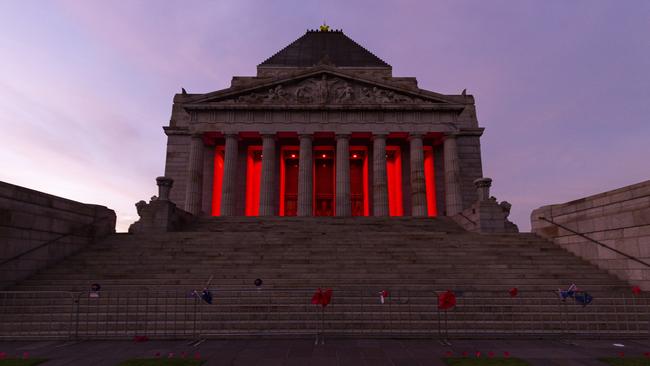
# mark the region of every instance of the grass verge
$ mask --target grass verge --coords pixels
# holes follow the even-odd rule
[[[608,358],[604,358],[598,359],[601,361],[609,365],[616,366],[650,366],[650,359],[643,357],[629,357],[622,358],[610,357]]]
[[[497,357],[493,358],[465,358],[445,358],[443,359],[446,364],[450,366],[528,366],[528,363],[520,359],[514,358],[501,358]]]

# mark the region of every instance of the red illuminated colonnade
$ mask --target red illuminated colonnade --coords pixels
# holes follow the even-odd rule
[[[212,195],[212,216],[235,215],[243,197],[245,202],[243,212],[247,216],[269,215],[290,216],[433,216],[437,215],[435,149],[442,142],[440,134],[414,134],[398,133],[375,135],[368,133],[355,133],[336,136],[332,133],[317,133],[310,135],[299,135],[295,133],[280,133],[262,136],[258,133],[241,133],[235,134],[205,133],[203,139],[210,139],[215,146]],[[410,191],[410,212],[405,212],[405,197]],[[241,188],[246,191],[238,193]]]

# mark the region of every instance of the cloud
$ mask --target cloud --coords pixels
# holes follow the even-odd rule
[[[393,66],[394,76],[417,76],[420,87],[444,93],[456,93],[465,88],[476,97],[480,123],[486,130],[482,140],[484,174],[494,179],[493,195],[513,203],[512,219],[527,230],[530,211],[537,206],[565,201],[647,179],[647,167],[650,103],[650,38],[645,36],[650,5],[647,1],[558,2],[466,1],[419,2],[415,1],[338,1],[318,2],[284,1],[185,2],[147,1],[110,2],[67,0],[54,3],[30,2],[0,2],[0,133],[0,179],[75,199],[106,204],[118,211],[118,226],[123,231],[136,216],[133,203],[155,194],[154,177],[163,173],[166,139],[160,127],[168,123],[173,95],[183,86],[191,92],[209,92],[227,87],[233,75],[254,75],[256,65],[303,34],[307,28],[316,28],[324,19],[334,28],[340,29]]]

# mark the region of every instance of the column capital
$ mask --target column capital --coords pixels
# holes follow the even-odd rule
[[[425,134],[423,133],[417,132],[413,132],[415,133],[409,133],[409,136],[407,137],[408,141],[411,141],[413,139],[423,139],[423,138]]]
[[[313,134],[311,133],[300,133],[302,134],[298,134],[299,139],[306,139],[313,140]]]
[[[386,139],[388,135],[388,133],[387,133],[381,132],[383,133],[372,133],[372,137],[371,138],[372,140],[379,139]]]
[[[337,140],[341,139],[345,139],[349,140],[351,136],[351,134],[347,133],[338,133],[335,135],[335,139]]]
[[[239,134],[238,133],[228,132],[230,133],[225,133],[223,134],[225,138],[238,138],[239,136]]]
[[[264,139],[271,139],[276,140],[277,138],[277,134],[275,133],[260,133],[260,136]]]

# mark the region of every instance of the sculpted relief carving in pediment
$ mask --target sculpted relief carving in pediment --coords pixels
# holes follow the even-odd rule
[[[326,103],[337,104],[415,104],[425,103],[423,99],[394,92],[393,90],[350,82],[341,78],[328,78],[324,76],[320,78],[310,78],[297,83],[280,85],[270,88],[265,92],[255,92],[243,95],[236,98],[222,101],[228,103],[267,104],[322,104]]]

